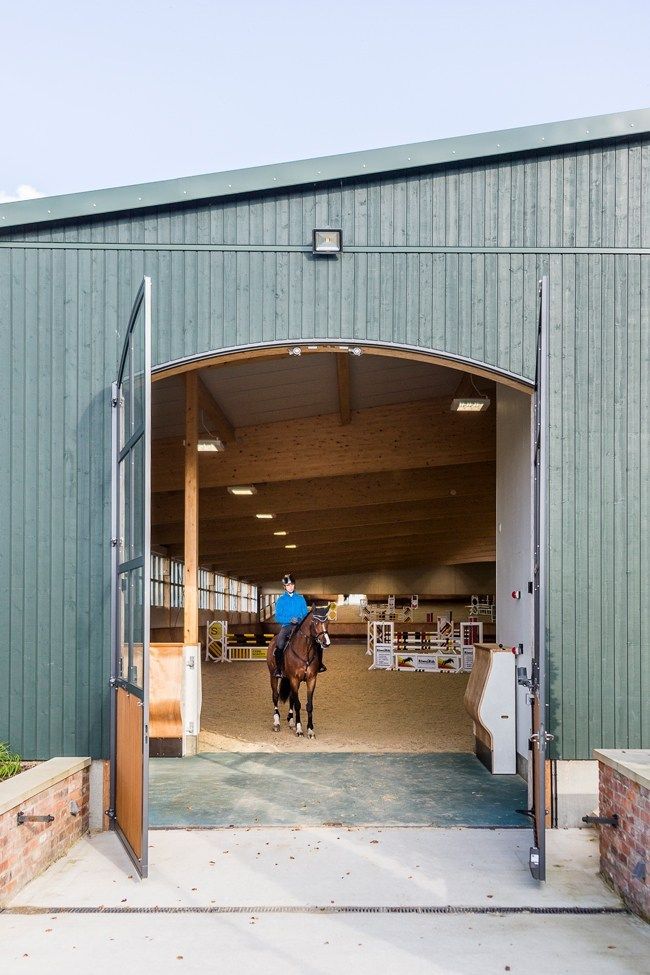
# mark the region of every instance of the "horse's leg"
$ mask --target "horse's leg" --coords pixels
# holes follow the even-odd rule
[[[316,683],[316,676],[314,675],[307,680],[307,697],[306,708],[308,717],[307,728],[307,736],[311,739],[315,737],[315,733],[313,725],[313,699]]]
[[[291,691],[289,699],[289,709],[287,717],[288,724],[291,729],[295,728],[294,708],[294,704],[293,691]]]
[[[273,671],[270,669],[270,678],[274,710],[273,719],[273,728],[274,732],[280,732],[280,714],[278,705],[279,703],[279,680],[273,677]]]
[[[301,722],[301,705],[299,695],[299,683],[292,683],[292,702],[295,710],[296,730],[296,735],[299,737],[303,736],[303,732]]]

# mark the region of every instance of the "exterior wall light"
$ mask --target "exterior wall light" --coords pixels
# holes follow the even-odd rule
[[[329,255],[341,253],[342,249],[342,230],[320,229],[313,229],[312,252],[315,254],[320,254]]]
[[[289,355],[292,356],[301,356],[302,351],[301,347],[297,346],[296,346],[289,349]]]
[[[237,496],[248,496],[256,494],[256,489],[254,485],[243,485],[241,486],[229,486],[227,489],[230,494]]]

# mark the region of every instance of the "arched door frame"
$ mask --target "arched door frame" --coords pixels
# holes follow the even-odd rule
[[[404,344],[370,341],[302,339],[292,340],[286,339],[262,343],[229,347],[169,361],[152,368],[152,380],[156,381],[186,372],[258,358],[267,358],[290,354],[301,355],[348,352],[352,354],[368,354],[412,360],[450,368],[494,381],[531,395],[535,388],[535,381],[478,361],[437,350],[428,350]]]

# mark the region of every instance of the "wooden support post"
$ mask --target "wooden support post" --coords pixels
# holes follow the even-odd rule
[[[184,477],[184,645],[194,645],[198,644],[198,454],[197,450],[198,428],[198,376],[196,372],[188,372],[185,377],[185,395],[186,399],[185,422]]]

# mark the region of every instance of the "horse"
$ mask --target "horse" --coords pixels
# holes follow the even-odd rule
[[[300,683],[305,682],[307,686],[307,697],[306,708],[308,717],[307,732],[308,738],[313,739],[315,735],[313,724],[313,699],[323,648],[330,645],[330,640],[327,630],[327,615],[329,606],[315,606],[295,629],[285,647],[282,666],[283,676],[278,679],[273,676],[276,665],[274,655],[276,644],[276,636],[270,643],[267,650],[267,665],[269,670],[274,709],[273,728],[275,732],[280,732],[280,717],[278,701],[286,702],[289,698],[289,710],[287,718],[290,728],[295,727],[297,737],[304,736],[300,719],[301,705],[299,695]]]

